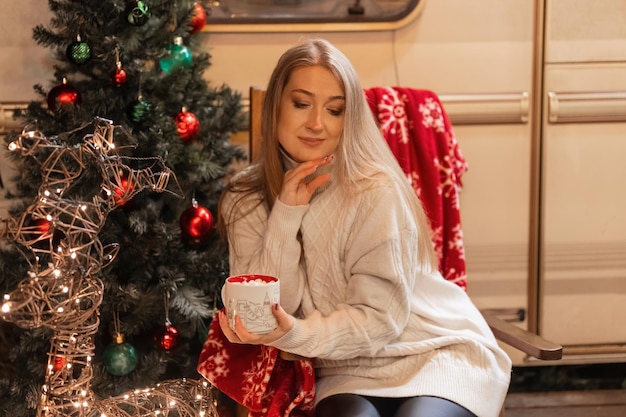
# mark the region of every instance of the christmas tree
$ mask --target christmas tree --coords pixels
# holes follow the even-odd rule
[[[10,198],[15,200],[9,216],[22,220],[23,231],[33,242],[35,257],[18,242],[3,238],[0,247],[0,290],[4,295],[16,290],[26,277],[33,276],[32,266],[63,262],[54,253],[72,238],[55,228],[55,217],[35,212],[33,203],[41,194],[42,185],[54,184],[66,207],[85,207],[77,202],[90,202],[97,213],[106,191],[112,204],[90,244],[97,241],[102,255],[106,248],[117,248],[113,261],[96,272],[103,285],[98,308],[99,322],[94,340],[95,352],[91,365],[90,387],[96,398],[103,399],[172,379],[199,378],[194,368],[214,310],[220,307],[219,289],[228,273],[228,249],[213,229],[218,197],[234,161],[245,159],[244,153],[228,141],[242,121],[241,96],[225,85],[213,86],[203,75],[210,64],[210,55],[197,47],[208,12],[202,3],[191,0],[48,0],[53,16],[48,26],[34,27],[34,41],[58,54],[49,84],[33,87],[40,98],[16,114],[25,126],[24,132],[11,132],[6,139],[7,145],[17,143],[22,151],[10,153],[18,173]],[[41,414],[42,386],[50,369],[68,367],[67,358],[50,352],[55,326],[20,326],[0,320],[0,343],[5,363],[0,368],[0,415],[17,417]],[[22,143],[33,140],[33,132],[42,137],[37,146]],[[41,169],[49,162],[64,169]],[[111,141],[110,152],[103,152],[103,143]],[[90,275],[79,267],[78,274]],[[110,165],[102,171],[103,160]],[[72,175],[80,171],[80,179]]]

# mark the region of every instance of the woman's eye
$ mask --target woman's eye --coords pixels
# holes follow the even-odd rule
[[[344,110],[345,109],[328,109],[328,112],[333,116],[341,116],[343,114]]]
[[[296,101],[294,101],[293,104],[295,108],[302,109],[307,107],[308,105],[307,103]]]

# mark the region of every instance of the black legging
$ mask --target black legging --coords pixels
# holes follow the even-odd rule
[[[465,408],[451,401],[442,398],[427,396],[396,398],[387,398],[364,396],[352,394],[339,394],[322,399],[316,407],[316,417],[477,417]]]

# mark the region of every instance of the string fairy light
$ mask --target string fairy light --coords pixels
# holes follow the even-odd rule
[[[180,417],[218,417],[213,386],[204,381],[186,379],[165,381],[152,387],[97,401],[90,387],[93,376],[92,359],[95,353],[94,337],[100,324],[99,311],[103,299],[104,285],[97,273],[115,258],[120,246],[115,243],[103,245],[98,236],[109,212],[145,189],[181,196],[181,190],[175,175],[160,158],[132,158],[119,155],[113,141],[115,130],[120,128],[104,118],[94,118],[94,134],[85,135],[79,146],[69,146],[28,126],[8,149],[34,159],[40,166],[42,181],[37,197],[20,216],[2,219],[0,236],[15,241],[31,252],[24,254],[31,267],[27,277],[9,294],[4,295],[0,311],[3,319],[24,328],[46,327],[52,330],[47,370],[37,413],[38,417],[124,417],[173,416]],[[102,178],[101,191],[86,202],[64,197],[65,193],[94,161]],[[136,169],[128,165],[133,163],[142,165]],[[43,161],[38,160],[39,155],[47,155]]]

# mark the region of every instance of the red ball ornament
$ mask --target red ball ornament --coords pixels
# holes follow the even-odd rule
[[[210,237],[213,230],[214,222],[213,216],[209,209],[198,205],[196,201],[194,201],[191,207],[185,210],[180,217],[180,226],[183,237],[192,244],[202,244]]]
[[[178,342],[179,335],[178,330],[169,323],[167,323],[160,328],[159,328],[155,336],[155,342],[159,347],[168,352],[172,350],[177,346]]]
[[[127,74],[125,70],[119,66],[112,72],[111,77],[111,82],[112,82],[114,86],[119,87],[125,84],[127,80]]]
[[[48,108],[54,112],[63,106],[73,106],[81,104],[81,98],[79,93],[75,87],[67,83],[67,81],[64,77],[62,84],[54,87],[48,92],[47,100]]]
[[[129,200],[129,196],[133,189],[133,185],[125,175],[120,178],[120,183],[116,185],[113,191],[113,197],[116,205],[120,206],[124,206]]]
[[[34,232],[33,235],[38,238],[48,238],[52,235],[49,233],[51,225],[51,222],[45,219],[41,218],[33,219],[29,222],[29,228]]]
[[[200,3],[196,2],[193,6],[192,16],[190,21],[191,31],[192,34],[196,33],[202,30],[202,29],[206,24],[206,12],[204,8]]]
[[[196,115],[183,109],[183,111],[176,116],[175,120],[177,127],[177,132],[180,138],[185,142],[190,142],[196,139],[198,135],[199,131],[199,122]]]
[[[67,363],[65,358],[61,356],[55,356],[53,359],[52,369],[55,373],[59,371],[66,366],[66,362]]]
[[[50,240],[53,236],[52,226],[51,222],[43,218],[30,218],[25,225],[23,236],[29,241],[27,243],[38,249],[44,249],[49,248]]]

